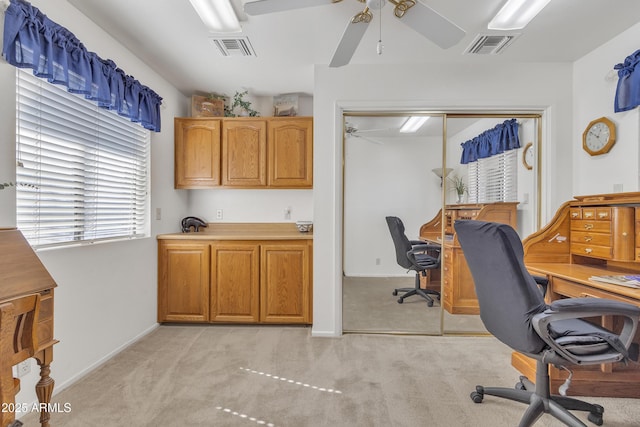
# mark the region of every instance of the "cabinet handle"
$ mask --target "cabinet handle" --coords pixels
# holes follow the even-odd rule
[[[584,217],[586,218],[590,218],[594,215],[591,213],[584,213]]]
[[[590,248],[585,248],[585,252],[588,254],[592,253],[593,250]]]
[[[577,212],[573,212],[571,216],[574,218],[577,218],[579,216]]]
[[[584,241],[588,242],[592,241],[592,237],[590,236],[585,236],[584,239]]]
[[[598,214],[599,218],[606,218],[608,215],[608,213],[604,212],[602,212]]]
[[[585,229],[589,230],[593,229],[594,225],[592,224],[585,224],[584,227]]]

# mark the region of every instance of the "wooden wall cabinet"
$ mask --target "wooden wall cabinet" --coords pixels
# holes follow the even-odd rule
[[[216,119],[202,118],[175,118],[175,187],[187,189],[204,188],[313,188],[313,117],[297,117],[285,118],[281,117],[251,118],[241,117]]]
[[[175,188],[181,189],[198,188],[207,188],[220,185],[220,158],[221,154],[220,139],[221,120],[212,119],[202,119],[176,118],[174,122],[175,142],[175,168],[174,172]]]
[[[264,187],[267,183],[267,124],[266,120],[250,119],[241,120],[224,120],[222,128],[222,185],[238,187]]]
[[[269,138],[269,160],[268,165],[269,175],[268,186],[273,187],[302,187],[311,188],[313,183],[313,122],[311,118],[301,118],[299,119],[284,119],[270,121],[268,126]]]
[[[254,241],[196,241],[186,240],[159,240],[158,322],[222,323],[268,323],[311,324],[311,259],[312,240]]]

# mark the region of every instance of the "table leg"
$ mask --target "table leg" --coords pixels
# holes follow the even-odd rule
[[[36,392],[40,405],[40,421],[41,427],[50,427],[50,414],[48,410],[50,404],[55,382],[49,375],[50,373],[50,364],[53,358],[53,350],[50,346],[35,357],[40,367],[40,379],[36,386]]]

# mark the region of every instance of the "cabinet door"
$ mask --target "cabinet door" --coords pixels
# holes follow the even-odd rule
[[[267,182],[266,177],[266,120],[240,119],[238,120],[224,120],[223,125],[222,150],[222,184],[226,186],[255,187],[265,187]]]
[[[211,309],[211,321],[222,322],[245,322],[256,323],[259,319],[259,247],[257,243],[247,242],[217,242],[212,245],[211,267],[212,273],[210,305]]]
[[[178,241],[159,241],[158,302],[158,322],[209,322],[209,283],[210,279],[209,260],[209,243]]]
[[[261,270],[260,305],[260,321],[270,323],[311,323],[311,267],[311,243],[307,241],[283,241],[283,242],[262,243],[260,257]]]
[[[174,122],[175,130],[175,188],[206,188],[220,185],[220,120],[176,118]]]
[[[278,119],[269,120],[269,179],[268,184],[272,187],[289,187],[312,188],[313,184],[313,118],[306,118]]]

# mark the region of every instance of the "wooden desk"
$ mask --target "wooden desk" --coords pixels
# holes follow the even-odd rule
[[[420,239],[430,241],[435,241],[442,244],[442,307],[451,314],[479,314],[479,307],[474,282],[453,228],[454,222],[458,219],[479,220],[506,223],[516,228],[517,218],[517,202],[498,202],[485,204],[468,204],[446,205],[444,215],[444,227],[442,223],[442,210],[430,221],[422,225],[420,229]],[[444,232],[444,242],[441,240]]]
[[[36,393],[41,404],[49,405],[55,381],[50,377],[50,365],[53,359],[53,345],[58,342],[53,338],[54,289],[56,284],[29,244],[18,230],[12,229],[0,229],[0,303],[22,296],[39,292],[41,296],[40,307],[40,313],[37,330],[38,340],[38,348],[34,357],[40,367],[40,379],[36,386]],[[42,427],[49,427],[50,414],[43,409],[40,413],[40,422]],[[0,425],[4,426],[9,414],[0,410]]]
[[[640,273],[640,268],[635,249],[636,245],[640,243],[635,236],[640,229],[640,193],[622,193],[579,197],[562,205],[550,223],[524,240],[524,260],[529,271],[533,274],[546,276],[549,280],[546,298],[548,302],[563,298],[590,297],[612,299],[640,306],[640,290],[618,285],[613,285],[589,280],[590,276]],[[612,364],[572,367],[573,376],[569,394],[580,396],[640,397],[640,365],[616,363]],[[530,379],[535,377],[535,361],[517,353],[512,354],[512,365]],[[551,366],[550,377],[552,392],[557,393],[559,387],[568,376],[566,372]],[[609,316],[591,320],[608,328],[618,329],[618,320]],[[640,330],[635,341],[640,343]]]

